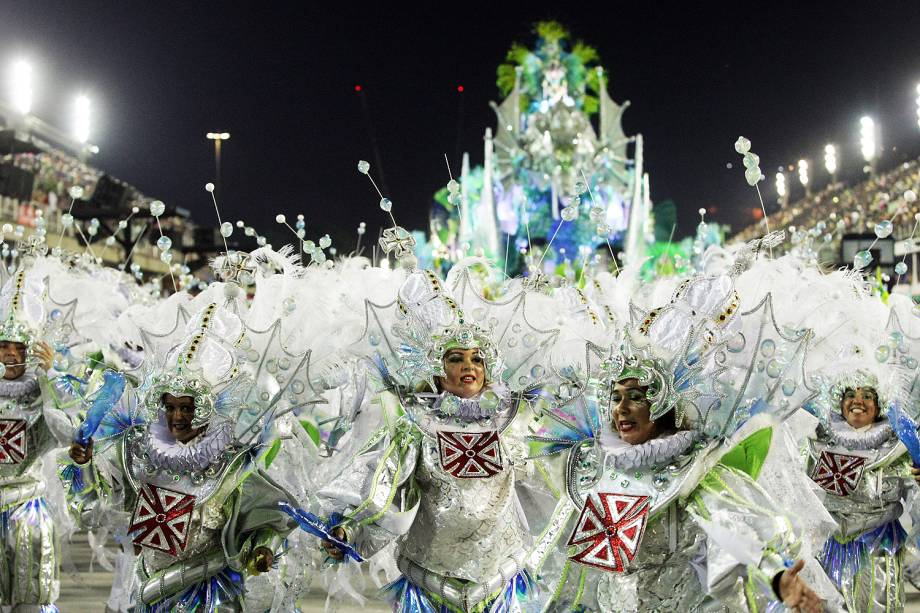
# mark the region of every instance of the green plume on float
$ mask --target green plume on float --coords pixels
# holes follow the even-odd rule
[[[521,68],[521,107],[524,111],[532,101],[539,98],[542,86],[542,69],[546,63],[556,60],[565,68],[565,76],[570,92],[578,107],[591,116],[600,110],[597,95],[600,77],[594,67],[600,56],[595,48],[577,40],[568,51],[570,32],[556,20],[536,23],[534,31],[538,38],[533,50],[520,43],[513,43],[506,55],[505,60],[497,69],[497,86],[502,96],[507,96],[514,88],[517,78],[517,70]]]

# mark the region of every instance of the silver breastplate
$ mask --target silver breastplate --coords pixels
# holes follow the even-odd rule
[[[641,546],[630,567],[623,573],[596,573],[596,599],[600,610],[609,611],[627,610],[638,611],[693,610],[703,601],[705,594],[692,562],[700,560],[705,552],[705,534],[677,503],[673,503],[664,509],[660,509],[658,515],[648,523]]]
[[[41,405],[36,396],[31,399],[4,400],[0,406],[0,483],[7,481],[17,481],[38,461],[54,442],[44,422]]]
[[[123,446],[124,473],[135,496],[134,506],[129,531],[135,544],[144,548],[143,556],[145,567],[152,572],[170,565],[181,559],[189,559],[219,544],[221,522],[219,516],[222,500],[214,498],[222,490],[221,486],[235,475],[243,460],[244,451],[214,464],[202,473],[176,473],[157,468],[145,457],[143,431],[139,428],[126,434]]]
[[[525,548],[525,531],[518,515],[512,465],[502,448],[497,459],[489,468],[490,476],[463,478],[454,476],[456,463],[453,452],[444,457],[444,442],[427,435],[421,441],[420,458],[414,475],[421,495],[418,513],[402,548],[402,555],[424,568],[445,576],[482,583],[496,574],[501,563]],[[477,437],[480,442],[490,444],[484,437]],[[501,449],[500,438],[495,440]]]
[[[893,436],[876,449],[860,450],[850,450],[821,439],[809,441],[809,474],[825,489],[824,505],[840,526],[839,535],[846,537],[861,534],[900,517],[903,509],[901,503],[903,482],[900,475],[905,449]]]

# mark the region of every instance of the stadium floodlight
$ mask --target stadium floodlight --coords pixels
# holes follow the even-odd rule
[[[838,168],[837,152],[834,144],[827,144],[824,149],[824,157],[825,167],[828,173],[832,176],[836,175]]]
[[[785,197],[786,193],[786,180],[785,173],[781,172],[777,172],[775,176],[775,185],[777,194],[779,198]]]
[[[868,116],[863,116],[860,120],[860,143],[861,153],[865,161],[870,163],[875,159],[877,154],[876,131],[876,126],[874,120]]]
[[[799,180],[803,186],[807,187],[809,183],[808,166],[808,161],[804,159],[798,160],[798,174]]]
[[[85,144],[89,141],[90,135],[90,99],[84,95],[80,95],[75,99],[74,114],[74,123],[73,134],[75,139],[81,144]]]
[[[206,138],[214,141],[215,165],[215,174],[216,192],[220,194],[221,174],[221,145],[224,140],[228,140],[230,137],[230,133],[226,132],[207,132]]]
[[[26,60],[17,60],[11,67],[9,87],[10,85],[10,101],[15,111],[23,115],[27,114],[31,111],[33,94],[32,83],[32,66]]]
[[[916,102],[917,104],[917,119],[918,127],[920,127],[920,84],[917,84],[916,88],[917,94]]]

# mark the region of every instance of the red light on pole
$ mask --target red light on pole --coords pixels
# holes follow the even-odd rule
[[[460,85],[458,86],[457,87],[457,91],[461,93],[464,92],[464,86]]]
[[[362,87],[360,84],[356,84],[354,87],[354,91],[356,92],[360,92],[362,91]]]

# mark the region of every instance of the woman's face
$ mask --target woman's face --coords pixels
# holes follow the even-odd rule
[[[854,428],[858,429],[873,424],[879,413],[877,390],[870,387],[859,387],[857,388],[846,388],[841,401],[841,408],[843,416],[847,423]]]
[[[195,412],[195,405],[194,398],[190,396],[174,396],[166,392],[161,399],[165,413],[166,423],[169,431],[178,442],[186,443],[194,439],[205,428],[193,428],[192,423]]]
[[[650,403],[646,396],[647,388],[640,385],[637,379],[629,378],[615,383],[611,398],[613,418],[613,428],[618,432],[620,439],[631,445],[637,445],[642,444],[656,437],[659,433],[655,422],[650,419]]]
[[[455,348],[447,351],[443,358],[443,365],[446,376],[437,378],[442,390],[463,398],[473,398],[481,392],[485,384],[485,359],[480,349],[467,349]]]

